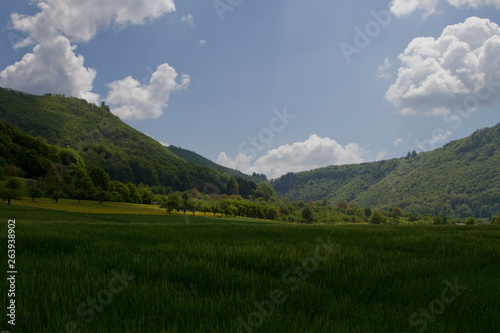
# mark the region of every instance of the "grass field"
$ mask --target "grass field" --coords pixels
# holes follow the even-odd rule
[[[246,219],[169,215],[157,208],[120,204],[78,204],[63,201],[58,205],[43,201],[32,204],[25,201],[10,206],[0,203],[0,229],[2,276],[6,276],[7,251],[6,238],[8,219],[16,219],[16,327],[9,326],[3,314],[0,329],[15,332],[404,332],[498,332],[500,298],[500,226],[311,226],[286,224]],[[6,313],[8,283],[2,277],[0,306]]]

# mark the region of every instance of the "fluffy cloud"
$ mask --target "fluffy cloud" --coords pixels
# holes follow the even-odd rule
[[[500,8],[500,0],[448,0],[448,3],[458,8],[466,7],[471,8],[477,8],[483,6],[493,6],[497,8],[497,9]]]
[[[401,64],[396,81],[385,94],[385,98],[404,114],[443,114],[464,109],[468,111],[475,111],[480,104],[495,103],[500,100],[499,82],[500,78],[500,29],[498,25],[486,19],[471,17],[463,23],[446,27],[438,40],[431,37],[414,39],[403,53],[398,57]]]
[[[108,0],[104,2],[95,0],[84,1],[76,0],[47,0],[35,2],[40,12],[32,16],[15,13],[11,14],[12,28],[28,35],[26,39],[20,41],[13,47],[20,48],[35,44],[33,52],[25,55],[22,60],[13,65],[8,67],[0,73],[0,85],[6,87],[36,94],[49,92],[54,93],[61,93],[82,98],[92,103],[98,103],[99,96],[92,92],[92,84],[97,72],[93,69],[85,68],[83,56],[75,54],[76,47],[70,43],[91,41],[100,29],[105,29],[111,26],[116,29],[122,29],[129,25],[141,25],[149,20],[153,20],[175,10],[174,0]],[[131,81],[123,84],[131,84]]]
[[[441,2],[440,0],[393,0],[390,5],[391,12],[398,17],[407,16],[416,12],[421,12],[424,19],[437,12],[437,8]],[[500,10],[500,0],[445,0],[448,4],[457,8],[477,8],[485,6],[492,6]]]
[[[51,39],[58,35],[64,35],[74,42],[82,42],[92,40],[99,28],[106,28],[110,26],[121,29],[129,25],[142,25],[148,20],[153,20],[165,14],[175,11],[175,5],[173,0],[110,0],[103,1],[93,0],[81,1],[77,0],[47,0],[36,3],[41,12],[33,16],[21,15],[15,12],[10,16],[14,29],[27,33],[32,41],[42,42],[47,39]]]
[[[335,141],[329,138],[322,138],[316,135],[312,135],[309,139],[304,142],[298,142],[291,145],[284,145],[272,150],[268,151],[267,154],[257,159],[253,165],[251,165],[252,157],[244,154],[240,154],[233,159],[229,157],[226,153],[220,153],[217,163],[250,174],[254,172],[266,174],[270,178],[276,178],[288,172],[296,172],[314,169],[325,166],[358,163],[363,162],[363,154],[365,153],[357,144],[351,143],[344,147]]]
[[[159,66],[157,70],[152,74],[148,85],[144,85],[132,77],[128,77],[124,79],[113,82],[107,85],[110,89],[106,100],[111,104],[113,113],[123,119],[146,119],[150,118],[154,119],[160,117],[163,113],[163,109],[168,106],[169,96],[171,92],[178,91],[186,88],[190,82],[190,76],[183,74],[180,83],[176,83],[177,75],[175,69],[165,63]]]
[[[399,17],[409,15],[416,11],[422,12],[424,17],[425,18],[434,13],[435,13],[437,7],[439,3],[439,0],[393,0],[390,5],[390,9],[393,14]]]
[[[99,96],[91,92],[92,90],[92,84],[96,74],[96,70],[83,67],[84,61],[83,56],[75,54],[76,46],[72,46],[67,38],[63,36],[58,36],[51,40],[47,41],[34,47],[33,53],[25,54],[22,60],[8,67],[0,73],[0,86],[6,87],[36,94],[53,93],[58,93],[83,98],[93,103],[97,103]]]

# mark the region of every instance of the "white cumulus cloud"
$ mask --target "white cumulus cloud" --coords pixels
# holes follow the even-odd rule
[[[11,14],[11,28],[22,32],[29,37],[23,40],[19,40],[14,47],[18,49],[31,45],[35,45],[32,53],[28,53],[18,62],[8,67],[0,73],[0,85],[6,87],[34,94],[49,93],[60,93],[82,98],[92,103],[98,103],[99,95],[92,93],[92,84],[97,72],[93,69],[84,67],[84,56],[75,54],[76,46],[71,43],[87,42],[93,39],[99,30],[109,28],[122,29],[129,25],[140,25],[160,17],[175,10],[174,0],[108,0],[104,1],[92,0],[49,0],[41,1],[33,1],[40,11],[35,15]]]
[[[72,46],[67,38],[63,36],[58,36],[53,39],[35,46],[32,53],[27,54],[18,62],[8,67],[0,73],[0,86],[36,94],[53,93],[58,93],[76,97],[83,98],[92,103],[97,103],[99,96],[91,92],[93,81],[96,75],[96,70],[84,67],[84,60],[83,56],[75,54],[76,46]]]
[[[500,8],[500,0],[448,0],[448,3],[458,8],[466,7],[471,8],[476,8],[484,6],[493,6],[498,9]]]
[[[104,1],[94,0],[44,0],[37,3],[40,12],[33,16],[23,15],[16,13],[11,14],[12,25],[17,30],[27,33],[32,39],[40,42],[62,34],[74,42],[82,42],[92,40],[99,29],[105,29],[110,26],[120,30],[129,25],[142,25],[148,20],[153,20],[176,10],[174,0],[108,0]]]
[[[166,63],[159,66],[156,71],[152,74],[148,84],[144,85],[130,76],[124,79],[107,84],[110,89],[106,101],[111,104],[112,112],[123,119],[154,119],[160,117],[163,113],[163,109],[168,106],[169,97],[171,92],[178,91],[187,88],[190,82],[190,76],[183,74],[179,84],[176,81],[178,75],[174,68],[173,68]]]
[[[398,17],[407,16],[417,12],[422,13],[424,19],[433,14],[437,13],[439,5],[443,2],[447,3],[447,4],[456,8],[477,8],[487,6],[491,6],[500,9],[500,0],[447,0],[443,1],[437,0],[393,0],[390,4],[390,9],[392,13]]]
[[[405,16],[409,15],[417,11],[422,13],[425,19],[430,15],[435,13],[440,1],[438,0],[393,0],[390,5],[390,9],[392,13],[398,17]]]
[[[414,39],[407,48],[398,58],[401,64],[396,81],[388,90],[385,95],[386,100],[393,104],[403,114],[427,114],[432,115],[443,114],[460,110],[475,111],[480,104],[492,104],[500,101],[500,27],[495,23],[487,19],[472,17],[462,23],[446,27],[438,40],[431,37]]]
[[[284,145],[269,151],[263,156],[257,159],[252,166],[252,156],[242,154],[238,154],[235,158],[231,158],[224,152],[220,154],[217,163],[250,174],[254,172],[266,174],[270,179],[275,178],[290,172],[296,172],[309,170],[332,165],[337,165],[357,163],[363,162],[364,151],[358,144],[350,143],[344,147],[335,141],[329,138],[323,138],[316,135],[311,135],[310,138],[303,142],[298,142],[291,145]]]

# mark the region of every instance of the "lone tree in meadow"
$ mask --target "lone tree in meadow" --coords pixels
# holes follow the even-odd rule
[[[31,181],[27,182],[27,194],[32,200],[33,203],[35,200],[35,198],[39,198],[43,197],[43,193],[38,184],[37,181],[33,180],[29,180]]]
[[[108,202],[112,201],[112,196],[111,192],[102,190],[97,190],[99,191],[95,192],[94,197],[95,200],[99,201],[99,202],[101,206],[103,202]]]
[[[58,203],[58,200],[65,197],[65,193],[64,192],[60,190],[57,190],[53,192],[52,191],[51,198],[54,199],[56,204]]]
[[[21,182],[16,178],[9,178],[5,186],[5,188],[0,190],[0,197],[8,202],[8,205],[10,205],[11,201],[15,199],[20,200],[21,199],[19,194],[18,191],[21,187]]]
[[[27,190],[27,194],[32,200],[33,203],[35,200],[35,198],[41,198],[43,195],[42,191],[39,189],[35,187],[32,187]]]

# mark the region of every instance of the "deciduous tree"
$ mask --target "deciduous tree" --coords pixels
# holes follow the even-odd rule
[[[19,194],[18,191],[21,187],[21,181],[16,178],[9,178],[5,186],[5,188],[0,190],[0,197],[8,202],[8,206],[10,204],[13,199],[17,200],[21,199]]]

